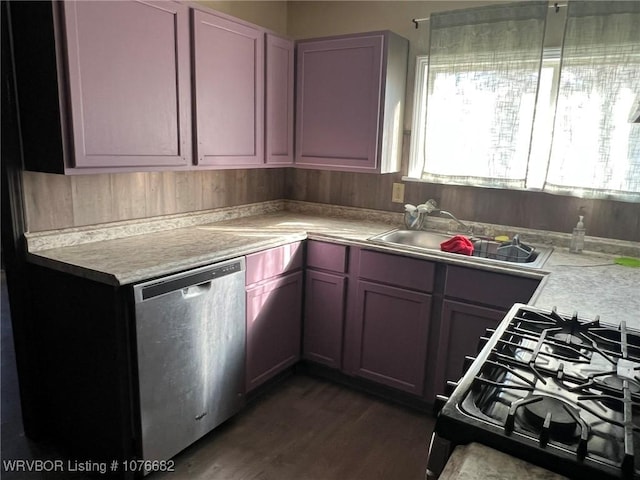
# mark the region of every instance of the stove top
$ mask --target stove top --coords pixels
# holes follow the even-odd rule
[[[496,331],[483,340],[486,344],[440,412],[436,425],[436,434],[455,443],[480,442],[572,478],[584,478],[590,474],[600,478],[640,478],[640,331],[631,330],[623,323],[619,326],[601,324],[599,320],[581,320],[577,314],[566,316],[516,303]]]

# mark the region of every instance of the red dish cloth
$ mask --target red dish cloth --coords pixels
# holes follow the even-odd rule
[[[474,251],[474,247],[472,242],[466,237],[461,235],[456,235],[450,239],[440,244],[441,250],[446,252],[457,253],[467,255],[472,255]]]

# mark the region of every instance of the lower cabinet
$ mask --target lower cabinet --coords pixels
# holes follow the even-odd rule
[[[347,375],[360,378],[433,402],[436,393],[443,393],[445,382],[461,377],[465,355],[474,355],[485,329],[496,327],[514,302],[528,302],[543,276],[530,274],[515,275],[446,264],[326,242],[308,241],[306,273],[302,241],[246,255],[246,330],[245,389],[249,392],[300,360],[302,343],[306,359],[343,371]],[[141,436],[138,378],[138,359],[132,286],[116,287],[36,265],[27,263],[28,291],[34,295],[29,305],[27,324],[37,356],[32,359],[24,412],[35,434],[77,457],[103,461],[141,458],[141,447],[130,440]],[[306,274],[305,315],[303,328],[302,309],[304,275]]]
[[[400,390],[419,395],[423,393],[426,362],[427,345],[432,299],[431,295],[390,286],[359,280],[357,289],[356,326],[359,335],[353,347],[353,355],[356,360],[356,368],[354,374]]]
[[[432,401],[435,395],[446,393],[446,382],[459,380],[464,373],[465,356],[476,356],[480,340],[487,328],[496,328],[514,303],[527,303],[534,293],[540,282],[539,278],[509,274],[458,266],[447,265],[444,286],[444,295],[438,340],[438,347],[431,385],[427,392],[427,400]]]
[[[246,389],[250,391],[295,363],[301,357],[310,362],[337,370],[349,376],[361,378],[432,402],[437,394],[445,393],[446,381],[459,379],[463,372],[465,356],[475,356],[480,339],[488,328],[496,328],[514,302],[528,302],[540,282],[539,278],[437,263],[427,260],[322,241],[308,240],[305,263],[299,242],[247,256],[247,336]],[[304,311],[301,310],[304,284]]]
[[[305,359],[330,367],[338,369],[342,368],[342,351],[345,299],[346,277],[342,275],[312,270],[306,271],[303,355]]]
[[[250,391],[294,364],[300,359],[303,281],[303,249],[300,241],[260,252],[247,256],[246,317],[246,392]]]
[[[309,361],[336,369],[343,369],[343,346],[344,324],[346,316],[347,291],[350,247],[343,245],[327,242],[308,240],[307,245],[304,324],[303,337],[303,357]]]
[[[349,298],[350,306],[345,339],[345,369],[347,374],[363,378],[406,392],[420,396],[424,393],[432,303],[432,293],[434,286],[435,264],[431,261],[361,249],[354,252],[353,256],[357,265],[357,280],[350,290]]]
[[[473,356],[477,355],[480,339],[485,333],[486,329],[497,327],[505,315],[504,311],[444,299],[443,303],[439,339],[438,343],[439,347],[435,369],[436,394],[444,394],[447,380],[457,381],[464,373],[464,362],[465,356]]]
[[[302,272],[296,272],[281,277],[277,277],[247,290],[246,390],[250,391],[278,373],[296,363],[300,359]]]

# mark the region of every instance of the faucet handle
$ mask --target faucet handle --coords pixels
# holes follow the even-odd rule
[[[437,209],[437,204],[435,200],[434,199],[430,199],[424,203],[427,213],[431,213],[435,210]]]

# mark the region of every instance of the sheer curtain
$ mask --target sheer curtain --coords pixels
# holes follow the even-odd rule
[[[552,192],[578,194],[594,198],[607,197],[630,201],[640,201],[640,125],[628,122],[632,108],[640,97],[640,1],[581,1],[569,2],[561,65],[559,86],[550,159],[544,190]]]
[[[543,49],[543,42],[548,3],[535,1],[484,7],[432,14],[430,25],[430,45],[428,70],[423,180],[500,187],[524,187],[525,183]]]

